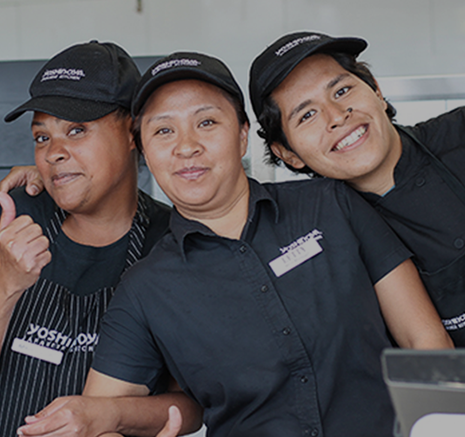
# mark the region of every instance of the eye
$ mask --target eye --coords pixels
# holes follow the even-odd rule
[[[205,119],[207,120],[203,120],[199,125],[201,127],[208,127],[214,125],[215,123],[214,121],[210,119]]]
[[[350,87],[348,86],[346,86],[340,89],[335,93],[335,97],[337,98],[347,93],[350,89]]]
[[[70,129],[68,135],[73,136],[77,135],[85,131],[84,127],[80,126],[76,127],[74,127]]]
[[[167,127],[159,129],[155,132],[155,135],[164,135],[174,132],[169,128],[165,128]]]
[[[49,140],[49,139],[50,138],[45,135],[37,135],[34,137],[34,141],[37,145],[42,144]]]
[[[316,112],[315,110],[311,110],[307,112],[300,118],[299,124],[304,122],[314,116]]]

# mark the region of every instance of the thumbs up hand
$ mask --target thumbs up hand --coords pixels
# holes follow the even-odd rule
[[[43,235],[41,227],[32,220],[30,216],[24,215],[16,218],[16,211],[14,202],[8,194],[0,192],[0,205],[2,209],[2,214],[0,220],[0,306],[9,303],[9,307],[14,306],[24,290],[33,285],[37,280],[43,267],[51,261],[51,255],[48,249],[50,241]]]

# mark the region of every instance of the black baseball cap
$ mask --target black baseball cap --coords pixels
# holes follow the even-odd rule
[[[119,107],[130,109],[132,96],[135,88],[141,77],[139,70],[127,52],[114,43],[100,43],[95,40],[88,43],[78,44],[68,48],[58,54],[48,61],[35,77],[30,86],[29,91],[31,98],[26,102],[5,116],[4,120],[8,122],[13,121],[27,111],[40,111],[68,121],[85,122],[96,120],[114,111]]]
[[[244,99],[243,94],[239,86],[228,67],[220,60],[205,54],[193,52],[176,52],[161,59],[154,63],[146,72],[143,76],[135,92],[132,105],[132,113],[133,117],[137,116],[152,93],[159,87],[164,84],[178,80],[192,79],[196,79],[208,82],[221,88],[230,94],[238,98],[242,106],[244,106]]]
[[[352,37],[333,37],[324,34],[313,32],[297,32],[285,35],[264,50],[253,62],[250,70],[249,85],[250,97],[253,109],[257,117],[261,114],[264,99],[272,93],[272,92],[289,74],[303,59],[317,52],[322,52],[335,51],[345,53],[356,56],[364,50],[368,45],[366,41],[360,38]]]

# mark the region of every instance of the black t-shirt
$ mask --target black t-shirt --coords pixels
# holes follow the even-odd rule
[[[445,182],[430,159],[411,138],[401,132],[402,154],[394,172],[395,187],[384,196],[379,196],[373,193],[361,193],[387,221],[404,243],[414,254],[413,259],[446,328],[457,346],[465,346],[465,206]],[[456,178],[465,186],[465,108],[462,107],[411,128],[415,136],[442,161]]]
[[[306,435],[387,437],[392,435],[393,413],[388,394],[381,376],[380,355],[383,348],[390,346],[373,285],[411,255],[373,209],[341,182],[319,180],[271,185],[261,185],[252,180],[247,224],[239,241],[220,237],[198,222],[186,220],[173,210],[170,224],[171,232],[156,245],[151,253],[124,277],[105,317],[93,365],[96,370],[122,380],[154,387],[167,368],[185,390],[205,408],[205,419],[210,435],[236,437],[285,437]]]
[[[8,327],[0,357],[0,429],[2,437],[13,437],[27,415],[35,414],[57,397],[81,393],[98,339],[101,318],[114,292],[114,288],[124,270],[150,251],[153,245],[166,231],[169,218],[169,207],[156,202],[144,193],[139,193],[138,208],[130,230],[126,236],[110,246],[99,248],[80,245],[69,240],[60,229],[66,213],[57,207],[47,193],[42,193],[39,197],[31,198],[22,190],[16,190],[12,195],[16,202],[18,214],[28,214],[42,226],[45,235],[49,238],[52,261],[42,272],[38,281],[24,292],[16,304]]]
[[[124,270],[129,239],[127,234],[113,244],[103,247],[88,246],[77,243],[68,238],[63,232],[59,231],[55,241],[50,247],[52,262],[45,266],[41,273],[41,277],[64,286],[73,293],[82,296],[90,294],[105,287],[116,287]],[[53,200],[46,191],[35,197],[31,197],[26,193],[24,188],[14,189],[10,194],[16,203],[17,215],[27,214],[31,216],[35,222],[41,225],[44,230],[57,208]],[[144,197],[147,201],[148,214],[151,219],[151,226],[149,230],[145,253],[149,251],[154,242],[154,236],[157,240],[164,232],[168,225],[169,208],[165,205],[154,201],[144,194]]]

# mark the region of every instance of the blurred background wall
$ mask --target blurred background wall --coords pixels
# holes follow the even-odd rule
[[[176,50],[196,50],[220,57],[231,67],[246,93],[249,63],[264,47],[284,33],[304,29],[316,30],[336,35],[360,35],[369,41],[369,47],[360,58],[368,62],[377,78],[458,75],[465,73],[465,2],[461,0],[142,0],[0,0],[0,60],[28,60],[47,59],[67,46],[92,39],[117,42],[134,56],[164,55]],[[246,163],[251,174],[262,181],[282,178],[274,170],[263,164],[262,146],[253,126]],[[413,106],[409,110],[414,117],[406,118],[406,122],[414,121],[415,114],[427,116],[431,113],[424,102],[419,106]]]

